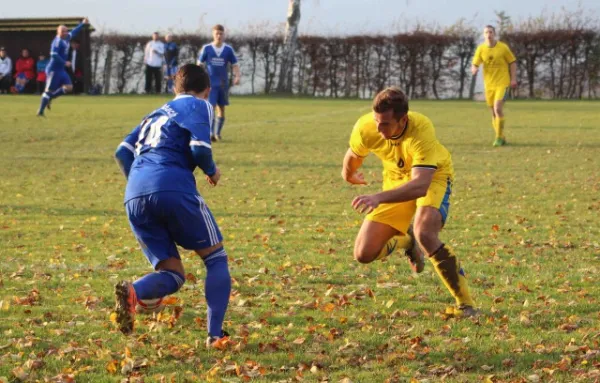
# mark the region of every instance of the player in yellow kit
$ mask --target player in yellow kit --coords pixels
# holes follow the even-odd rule
[[[380,92],[374,99],[372,112],[361,117],[354,126],[350,141],[350,147],[345,155],[342,173],[343,179],[352,184],[367,184],[362,175],[358,171],[367,155],[373,152],[383,163],[383,191],[375,194],[357,196],[352,203],[353,208],[362,213],[368,213],[356,238],[354,250],[354,258],[362,263],[369,263],[389,255],[401,244],[411,242],[406,240],[413,217],[414,237],[419,245],[409,258],[415,271],[423,270],[418,265],[424,259],[421,250],[427,254],[436,271],[456,301],[456,314],[469,316],[476,314],[465,275],[454,252],[438,238],[447,217],[454,173],[450,153],[437,140],[432,122],[426,116],[408,110],[408,98],[399,88],[391,87]]]
[[[493,26],[489,25],[484,28],[484,34],[485,42],[478,46],[473,58],[471,71],[473,75],[477,74],[479,66],[483,63],[483,75],[486,101],[488,106],[492,109],[493,121],[492,121],[496,136],[493,146],[502,146],[506,144],[506,140],[504,134],[504,125],[505,127],[503,106],[509,91],[509,87],[515,88],[517,86],[516,75],[516,58],[508,46],[504,43],[496,40],[495,29]]]

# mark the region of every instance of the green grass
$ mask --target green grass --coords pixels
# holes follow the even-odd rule
[[[599,102],[516,102],[507,104],[507,147],[492,148],[493,135],[488,111],[481,102],[413,102],[411,108],[432,117],[440,141],[451,150],[457,174],[449,222],[442,236],[456,250],[468,274],[473,293],[484,314],[477,320],[446,320],[441,314],[452,301],[428,264],[422,275],[413,276],[400,255],[380,264],[360,265],[352,259],[353,240],[362,219],[349,205],[353,195],[378,190],[381,181],[380,166],[374,158],[367,159],[365,176],[373,183],[362,188],[345,185],[339,173],[352,125],[370,106],[369,101],[301,99],[234,98],[228,111],[224,142],[214,145],[215,156],[224,176],[218,188],[209,188],[199,176],[198,186],[218,220],[225,237],[234,285],[226,326],[240,346],[227,351],[205,351],[205,306],[202,283],[205,273],[203,263],[189,252],[181,252],[187,271],[197,277],[177,294],[183,311],[179,318],[172,306],[160,318],[140,317],[135,335],[128,338],[115,331],[111,322],[113,283],[122,278],[131,279],[151,270],[129,230],[122,202],[125,181],[112,158],[113,150],[141,117],[167,99],[147,97],[65,97],[56,101],[46,119],[35,118],[38,97],[0,97],[0,302],[0,381],[14,381],[16,374],[30,381],[72,376],[79,382],[118,382],[127,377],[153,381],[243,381],[246,374],[256,381],[331,381],[373,382],[436,381],[458,382],[545,381],[565,382],[598,380],[600,364],[600,320],[599,305],[600,249]],[[131,373],[120,369],[133,361],[147,364]]]

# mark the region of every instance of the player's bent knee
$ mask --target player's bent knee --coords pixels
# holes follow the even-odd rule
[[[356,261],[363,264],[367,264],[372,262],[376,259],[379,252],[377,252],[369,251],[369,249],[363,248],[361,249],[355,249],[354,252],[354,257]]]
[[[503,117],[503,108],[501,104],[496,104],[494,108],[494,112],[495,116],[500,117],[500,118]]]
[[[172,257],[165,260],[159,262],[156,267],[156,271],[173,271],[185,276],[185,272],[182,261],[176,257]]]
[[[224,243],[220,242],[208,248],[194,250],[198,256],[202,258],[206,258],[208,256],[212,253],[221,248],[223,248],[223,244]]]

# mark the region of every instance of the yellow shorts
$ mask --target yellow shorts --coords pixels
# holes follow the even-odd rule
[[[485,89],[485,94],[486,102],[489,107],[493,107],[496,101],[506,101],[509,93],[509,87],[490,87]]]
[[[447,180],[434,178],[425,196],[413,201],[399,203],[381,204],[372,212],[367,215],[366,219],[372,221],[387,224],[402,233],[406,233],[413,218],[416,212],[417,207],[430,206],[439,210],[442,216],[442,223],[445,223],[448,215],[452,185],[452,180],[448,177]]]

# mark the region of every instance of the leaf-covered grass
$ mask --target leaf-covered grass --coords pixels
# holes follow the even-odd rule
[[[159,97],[65,97],[56,101],[46,119],[35,118],[38,97],[1,97],[0,102],[0,302],[0,381],[164,381],[399,382],[444,381],[451,382],[585,382],[600,379],[600,285],[600,159],[599,102],[516,102],[507,104],[507,147],[493,148],[489,113],[481,102],[413,102],[410,107],[431,117],[441,142],[451,150],[457,175],[449,220],[442,236],[456,250],[467,272],[473,293],[483,313],[478,319],[449,319],[442,313],[453,301],[428,264],[423,274],[413,275],[400,254],[385,262],[362,265],[352,259],[352,246],[362,218],[349,205],[355,194],[378,190],[382,178],[376,158],[367,159],[365,173],[371,185],[362,188],[347,186],[340,177],[341,163],[354,121],[371,106],[368,101],[249,98],[234,98],[226,114],[225,141],[212,146],[223,176],[220,186],[211,189],[200,176],[198,185],[224,233],[234,284],[226,325],[234,340],[225,351],[207,351],[203,263],[189,252],[181,251],[189,279],[173,303],[158,317],[139,317],[135,335],[124,338],[110,322],[114,281],[141,276],[151,270],[131,234],[122,203],[125,181],[112,158],[113,150],[143,115],[167,100]]]

